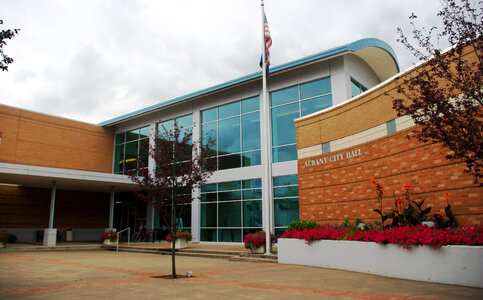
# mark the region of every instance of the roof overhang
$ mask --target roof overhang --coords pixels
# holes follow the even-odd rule
[[[381,40],[374,38],[366,38],[338,47],[270,68],[270,72],[271,76],[276,76],[278,72],[279,74],[308,65],[333,58],[347,53],[351,53],[356,55],[363,59],[375,72],[381,82],[398,73],[399,69],[397,58],[394,51],[388,44]],[[261,79],[263,73],[260,71],[201,90],[179,97],[169,100],[105,121],[98,124],[100,126],[112,126],[131,119],[137,118],[155,111],[178,104],[182,102],[196,100],[194,99]]]
[[[134,183],[125,175],[121,175],[106,173],[54,168],[6,163],[0,163],[0,184],[12,184],[26,187],[43,188],[51,188],[55,180],[57,189],[94,192],[110,192],[112,186],[116,192],[129,192],[138,190],[138,186]]]

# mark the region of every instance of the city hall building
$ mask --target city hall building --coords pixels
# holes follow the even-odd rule
[[[124,174],[136,168],[138,155],[150,142],[150,137],[166,128],[172,128],[175,121],[185,130],[191,130],[196,141],[215,140],[211,158],[217,169],[202,188],[192,190],[193,202],[179,221],[183,228],[192,232],[194,242],[242,242],[246,233],[264,228],[263,198],[268,196],[273,205],[270,224],[275,233],[283,232],[287,224],[300,218],[336,223],[347,217],[363,217],[373,221],[374,196],[370,196],[364,184],[377,173],[374,168],[365,172],[363,164],[343,171],[342,164],[386,157],[393,149],[407,145],[402,136],[412,124],[407,118],[395,118],[395,112],[388,108],[391,98],[385,94],[385,87],[396,84],[394,77],[399,71],[396,56],[390,46],[378,39],[364,39],[271,68],[268,82],[269,102],[261,102],[262,79],[261,71],[239,78],[93,125],[0,105],[0,229],[4,228],[18,237],[20,241],[37,241],[49,238],[63,240],[67,229],[72,229],[74,240],[97,240],[105,228],[137,228],[144,223],[162,238],[165,225],[156,208],[136,199],[133,192],[139,188]],[[481,192],[461,176],[479,198],[476,207],[481,207]],[[263,125],[269,127],[270,139],[261,135]],[[381,161],[376,166],[386,171],[385,161]],[[154,170],[154,161],[147,160],[148,167]],[[265,161],[267,151],[271,153],[272,161]],[[264,118],[263,111],[269,111],[269,119]],[[354,108],[348,115],[345,111],[348,107]],[[354,202],[361,209],[353,209]],[[323,171],[330,166],[331,172]]]

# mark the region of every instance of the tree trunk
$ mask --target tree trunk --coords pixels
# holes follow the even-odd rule
[[[175,245],[177,230],[176,210],[176,206],[174,202],[175,201],[172,201],[172,225],[173,223],[172,230],[173,228],[172,237],[172,250],[172,276],[173,278],[177,278],[176,273],[175,254]],[[173,199],[174,199],[174,193],[173,195]]]

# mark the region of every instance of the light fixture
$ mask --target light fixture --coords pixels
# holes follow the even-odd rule
[[[4,183],[0,183],[0,185],[5,186],[13,186],[17,187],[22,186],[20,184],[16,184]]]

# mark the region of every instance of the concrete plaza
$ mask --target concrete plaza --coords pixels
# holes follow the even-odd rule
[[[388,278],[360,273],[292,265],[230,261],[225,259],[178,256],[176,260],[178,274],[185,275],[187,271],[192,271],[194,277],[174,280],[159,278],[163,275],[169,275],[171,271],[171,257],[166,255],[96,250],[92,251],[44,251],[22,252],[0,252],[0,299],[191,299],[483,299],[483,289],[471,288]]]

